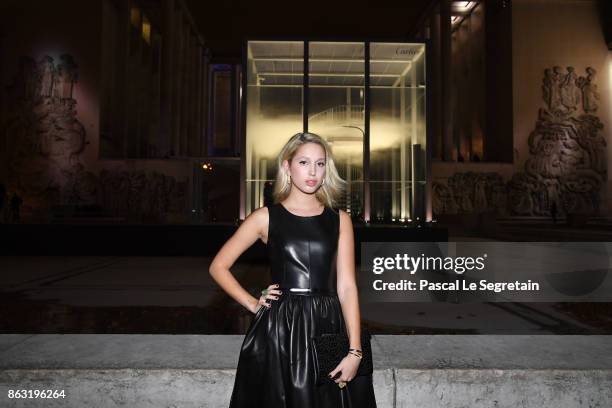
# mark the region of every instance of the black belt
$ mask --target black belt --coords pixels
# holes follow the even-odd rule
[[[283,292],[283,295],[286,291],[286,293],[301,295],[323,294],[330,295],[337,295],[336,291],[331,289],[315,288],[304,288],[282,287],[277,288]]]

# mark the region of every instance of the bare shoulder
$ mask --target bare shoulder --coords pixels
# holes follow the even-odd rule
[[[250,215],[248,216],[260,217],[267,218],[268,216],[268,207],[266,206],[262,206],[252,211]]]
[[[352,220],[349,214],[345,211],[341,209],[338,210],[338,211],[340,215],[340,228],[343,229],[348,228],[352,228]]]
[[[338,209],[340,216],[341,221],[344,217],[344,221],[349,220],[350,222],[350,217],[348,213],[344,210],[340,209]]]
[[[262,237],[267,238],[267,234],[269,219],[269,214],[268,207],[264,206],[252,211],[249,215],[245,220],[245,223],[247,220],[253,224],[257,230],[259,236]]]

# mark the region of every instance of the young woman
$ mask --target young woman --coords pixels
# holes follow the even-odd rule
[[[278,168],[273,194],[274,204],[259,208],[249,215],[212,261],[210,272],[215,281],[234,299],[255,314],[242,345],[229,408],[375,408],[376,404],[371,374],[355,376],[362,357],[359,302],[355,277],[353,232],[351,219],[345,211],[335,209],[344,182],[338,174],[329,145],[320,136],[310,133],[298,133],[291,138],[282,149],[277,160]],[[257,299],[250,295],[231,274],[230,269],[237,258],[259,238],[267,245],[270,257],[272,282]],[[350,339],[349,352],[329,375],[335,381],[322,385],[315,385],[314,353],[310,344],[311,338],[324,333],[346,333]]]

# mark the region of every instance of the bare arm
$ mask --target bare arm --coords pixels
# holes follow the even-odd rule
[[[223,246],[212,261],[209,268],[209,272],[213,278],[222,289],[237,302],[255,314],[259,299],[255,298],[242,287],[229,270],[241,254],[260,238],[263,236],[263,232],[267,231],[268,221],[268,210],[265,206],[254,211],[245,219],[237,230],[227,242]]]
[[[341,303],[344,318],[350,342],[350,348],[355,348],[361,350],[361,341],[360,314],[357,288],[355,274],[354,249],[354,239],[352,221],[350,217],[345,211],[340,210],[340,230],[338,246],[337,263],[337,284],[338,296]]]

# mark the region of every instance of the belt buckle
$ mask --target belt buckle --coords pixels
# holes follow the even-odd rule
[[[289,288],[289,291],[294,292],[311,292],[311,289],[307,288]]]

